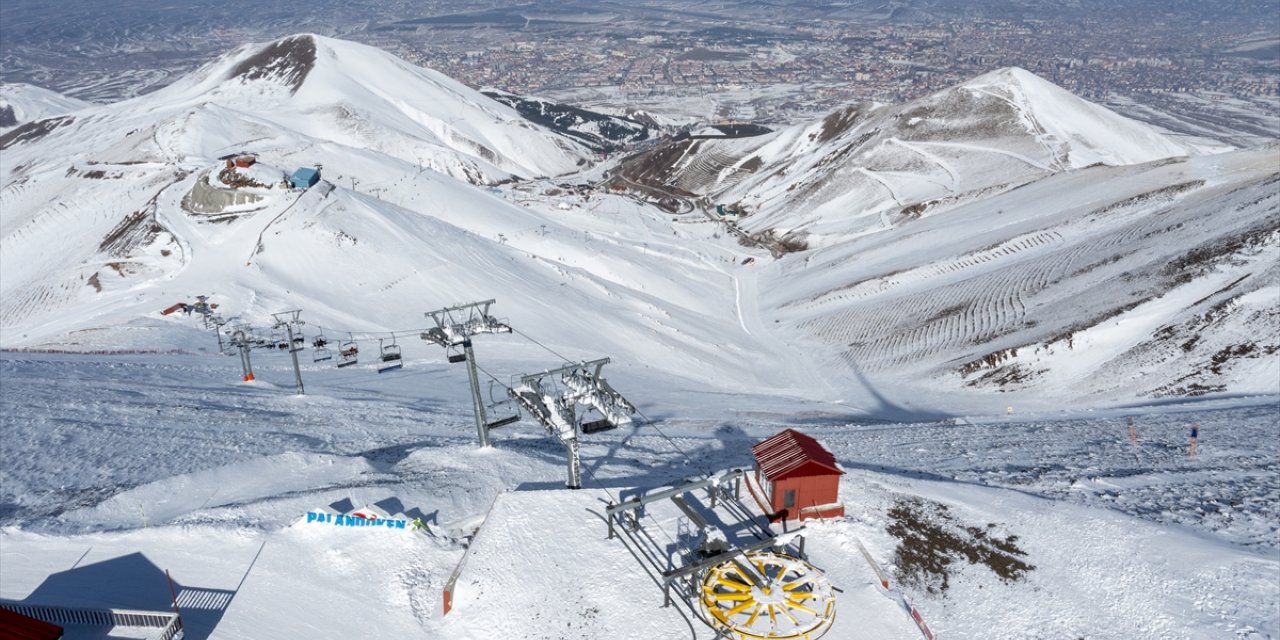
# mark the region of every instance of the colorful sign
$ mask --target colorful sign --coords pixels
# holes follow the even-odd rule
[[[317,511],[307,512],[306,519],[307,524],[323,524],[342,527],[373,527],[393,529],[410,529],[409,522],[403,519],[383,518],[371,513],[354,512],[350,514],[336,514]]]

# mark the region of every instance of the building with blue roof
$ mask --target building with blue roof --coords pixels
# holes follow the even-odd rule
[[[292,175],[290,179],[291,187],[299,189],[306,189],[318,183],[320,178],[320,173],[317,168],[303,167],[296,170]]]

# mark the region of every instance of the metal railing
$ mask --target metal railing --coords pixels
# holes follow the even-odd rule
[[[131,627],[154,628],[160,630],[150,640],[180,640],[183,635],[183,625],[180,617],[177,613],[152,611],[113,609],[102,609],[26,604],[0,600],[0,607],[25,616],[58,625],[75,624],[111,627],[124,626]]]

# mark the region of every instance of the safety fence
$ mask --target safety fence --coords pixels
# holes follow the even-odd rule
[[[62,625],[72,624],[111,627],[156,628],[157,632],[149,640],[180,640],[183,636],[183,626],[180,616],[174,613],[166,612],[114,609],[98,609],[26,604],[0,600],[0,607],[19,614],[53,624]]]
[[[896,597],[900,604],[908,613],[921,632],[924,640],[936,640],[937,636],[928,626],[917,608],[909,602],[905,594],[899,590],[891,588],[889,578],[878,562],[874,559],[861,540],[854,538],[862,556],[874,572],[878,579],[881,587],[891,598]]]

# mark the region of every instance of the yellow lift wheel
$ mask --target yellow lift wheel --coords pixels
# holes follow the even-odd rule
[[[699,602],[712,623],[740,640],[779,640],[786,639],[815,640],[825,634],[835,620],[835,598],[833,588],[822,572],[803,560],[779,553],[759,552],[746,555],[749,567],[745,566],[741,557],[713,566],[703,575]]]

